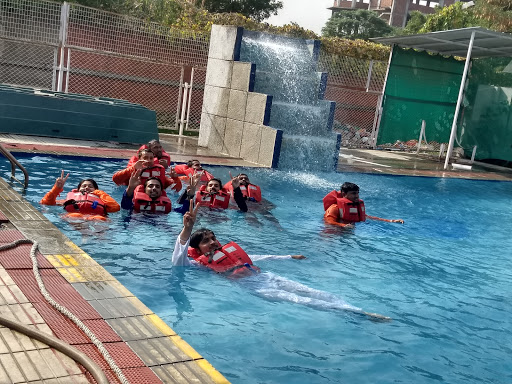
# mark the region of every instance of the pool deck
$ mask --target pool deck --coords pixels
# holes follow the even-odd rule
[[[88,255],[64,235],[5,181],[0,178],[0,246],[26,237],[39,243],[38,261],[41,274],[48,290],[55,299],[67,307],[91,329],[105,345],[115,361],[131,383],[228,383],[226,379],[157,316]],[[85,353],[103,368],[112,383],[119,382],[91,342],[73,323],[46,303],[33,278],[29,244],[0,252],[0,315],[58,337]],[[69,358],[43,344],[4,327],[0,327],[0,383],[86,383],[94,381],[84,368]],[[471,171],[443,170],[443,164],[436,160],[401,152],[374,151],[357,149],[343,149],[340,154],[338,169],[342,173],[357,172],[396,175],[460,178],[506,181],[512,181],[512,170],[475,163]],[[0,134],[0,143],[14,154],[22,152],[123,159],[129,159],[139,146],[113,143]],[[199,148],[196,139],[162,135],[161,142],[174,162],[184,162],[194,157],[205,164],[250,167],[254,164]]]

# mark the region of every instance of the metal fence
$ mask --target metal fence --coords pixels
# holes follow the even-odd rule
[[[325,99],[336,101],[334,129],[342,135],[342,147],[359,147],[364,148],[372,146],[378,115],[377,109],[380,104],[387,67],[387,62],[352,58],[321,52],[319,60],[319,70],[328,73],[328,81],[325,95]]]
[[[1,0],[0,17],[0,82],[14,85],[127,100],[134,103],[138,103],[156,111],[158,125],[162,128],[179,128],[182,108],[190,114],[185,114],[183,124],[187,129],[198,130],[201,111],[209,42],[209,35],[171,29],[161,25],[74,4],[63,4],[39,0]],[[191,86],[186,99],[178,97],[186,87],[186,83]]]
[[[14,85],[128,100],[145,106],[156,111],[159,128],[198,130],[200,123],[210,36],[194,32],[171,29],[158,24],[74,4],[63,4],[41,0],[0,0],[0,82]],[[376,110],[380,102],[387,63],[333,55],[321,52],[318,70],[329,73],[325,99],[337,101],[334,129],[342,134],[342,146],[355,147],[367,147],[371,145],[377,117]]]

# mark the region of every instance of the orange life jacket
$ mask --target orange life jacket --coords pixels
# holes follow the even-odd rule
[[[219,250],[215,251],[213,255],[207,256],[198,252],[195,248],[189,247],[188,252],[188,256],[192,258],[199,263],[219,273],[230,273],[230,277],[240,277],[260,272],[259,268],[253,265],[252,261],[245,251],[235,242],[230,242],[225,245]]]
[[[143,169],[140,176],[141,182],[141,184],[144,184],[147,179],[151,177],[155,177],[161,180],[163,188],[166,184],[166,180],[165,169],[162,165],[158,164],[153,164],[153,165],[147,168]]]
[[[76,213],[78,212],[82,214],[101,215],[106,216],[107,214],[106,207],[101,199],[97,196],[91,193],[83,194],[76,189],[74,189],[68,193],[66,197],[66,200],[63,205],[66,211],[72,213]]]
[[[161,213],[166,214],[172,211],[172,205],[170,200],[167,196],[165,191],[162,189],[162,195],[158,198],[154,200],[149,197],[144,191],[144,185],[140,185],[135,188],[134,192],[133,203],[134,204],[133,209],[136,212],[142,212]]]
[[[188,181],[190,177],[194,175],[196,172],[196,170],[187,166],[186,164],[179,164],[174,167],[175,172],[180,175],[185,175],[182,179],[186,181]],[[202,171],[199,171],[203,173],[202,174],[200,181],[203,183],[207,183],[214,177],[212,174],[205,170]]]
[[[252,201],[261,202],[262,197],[261,196],[261,190],[259,186],[253,184],[249,184],[247,187],[242,185],[240,185],[240,189],[243,195],[247,200]],[[233,197],[233,188],[231,182],[231,180],[224,185],[224,189],[227,190]]]
[[[340,192],[335,190],[334,190],[329,193],[323,198],[324,211],[328,211],[327,210],[331,205],[336,204],[337,204],[337,199],[343,198]]]
[[[210,208],[227,209],[229,206],[229,200],[230,198],[228,193],[222,188],[218,193],[212,195],[206,192],[206,186],[202,185],[196,193],[196,203],[202,202],[201,203],[202,206],[209,206]]]
[[[354,203],[346,198],[338,198],[336,203],[339,209],[339,215],[342,221],[347,222],[361,222],[366,220],[366,216],[364,202],[360,200]]]

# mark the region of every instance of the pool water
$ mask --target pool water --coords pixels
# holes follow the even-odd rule
[[[272,211],[275,220],[260,213],[246,214],[234,211],[201,214],[197,227],[206,226],[212,228],[221,242],[236,241],[250,254],[305,254],[307,260],[269,259],[256,262],[264,274],[247,279],[231,280],[200,267],[172,268],[169,260],[182,218],[176,213],[158,217],[121,213],[112,214],[108,222],[73,225],[61,219],[62,208],[40,206],[38,202],[63,169],[71,173],[65,192],[75,186],[81,178],[94,177],[101,188],[120,201],[123,189],[111,183],[111,175],[126,164],[118,161],[91,161],[47,156],[19,157],[31,176],[26,197],[69,237],[92,256],[166,322],[233,383],[433,383],[512,383],[512,237],[510,233],[512,226],[512,183],[412,177],[400,177],[347,173],[287,173],[269,170],[248,170],[251,180],[261,186],[264,197],[278,206]],[[350,231],[323,224],[322,197],[345,181],[356,182],[360,187],[368,214],[386,218],[403,218],[405,225],[373,221],[358,224]],[[393,317],[392,322],[377,322],[345,310],[351,306]],[[226,182],[229,168],[209,167],[212,172]],[[10,172],[9,162],[0,163],[0,174],[8,180]],[[178,196],[170,192],[173,202]]]

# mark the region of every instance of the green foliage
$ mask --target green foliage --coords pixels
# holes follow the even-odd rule
[[[418,11],[413,11],[410,13],[410,17],[405,27],[397,32],[400,34],[407,35],[415,34],[418,34],[421,29],[425,23],[427,19],[427,16],[422,13]]]
[[[282,1],[278,0],[196,0],[196,6],[200,6],[213,13],[238,13],[247,17],[249,17],[259,22],[277,13],[277,11],[283,7]]]
[[[381,19],[375,12],[360,9],[358,10],[345,10],[337,12],[328,20],[322,31],[323,36],[328,37],[338,37],[352,39],[368,39],[374,37],[386,36],[392,32],[393,28],[388,25],[385,20]]]
[[[494,30],[502,32],[512,32],[512,0],[477,0],[476,3],[474,12],[479,19],[487,23],[488,27]]]
[[[483,22],[476,17],[473,7],[471,7],[464,9],[462,7],[464,3],[458,2],[450,6],[441,8],[440,7],[436,8],[436,12],[433,14],[428,16],[427,20],[423,26],[419,31],[419,33],[423,33],[470,27],[475,26],[482,26]]]

